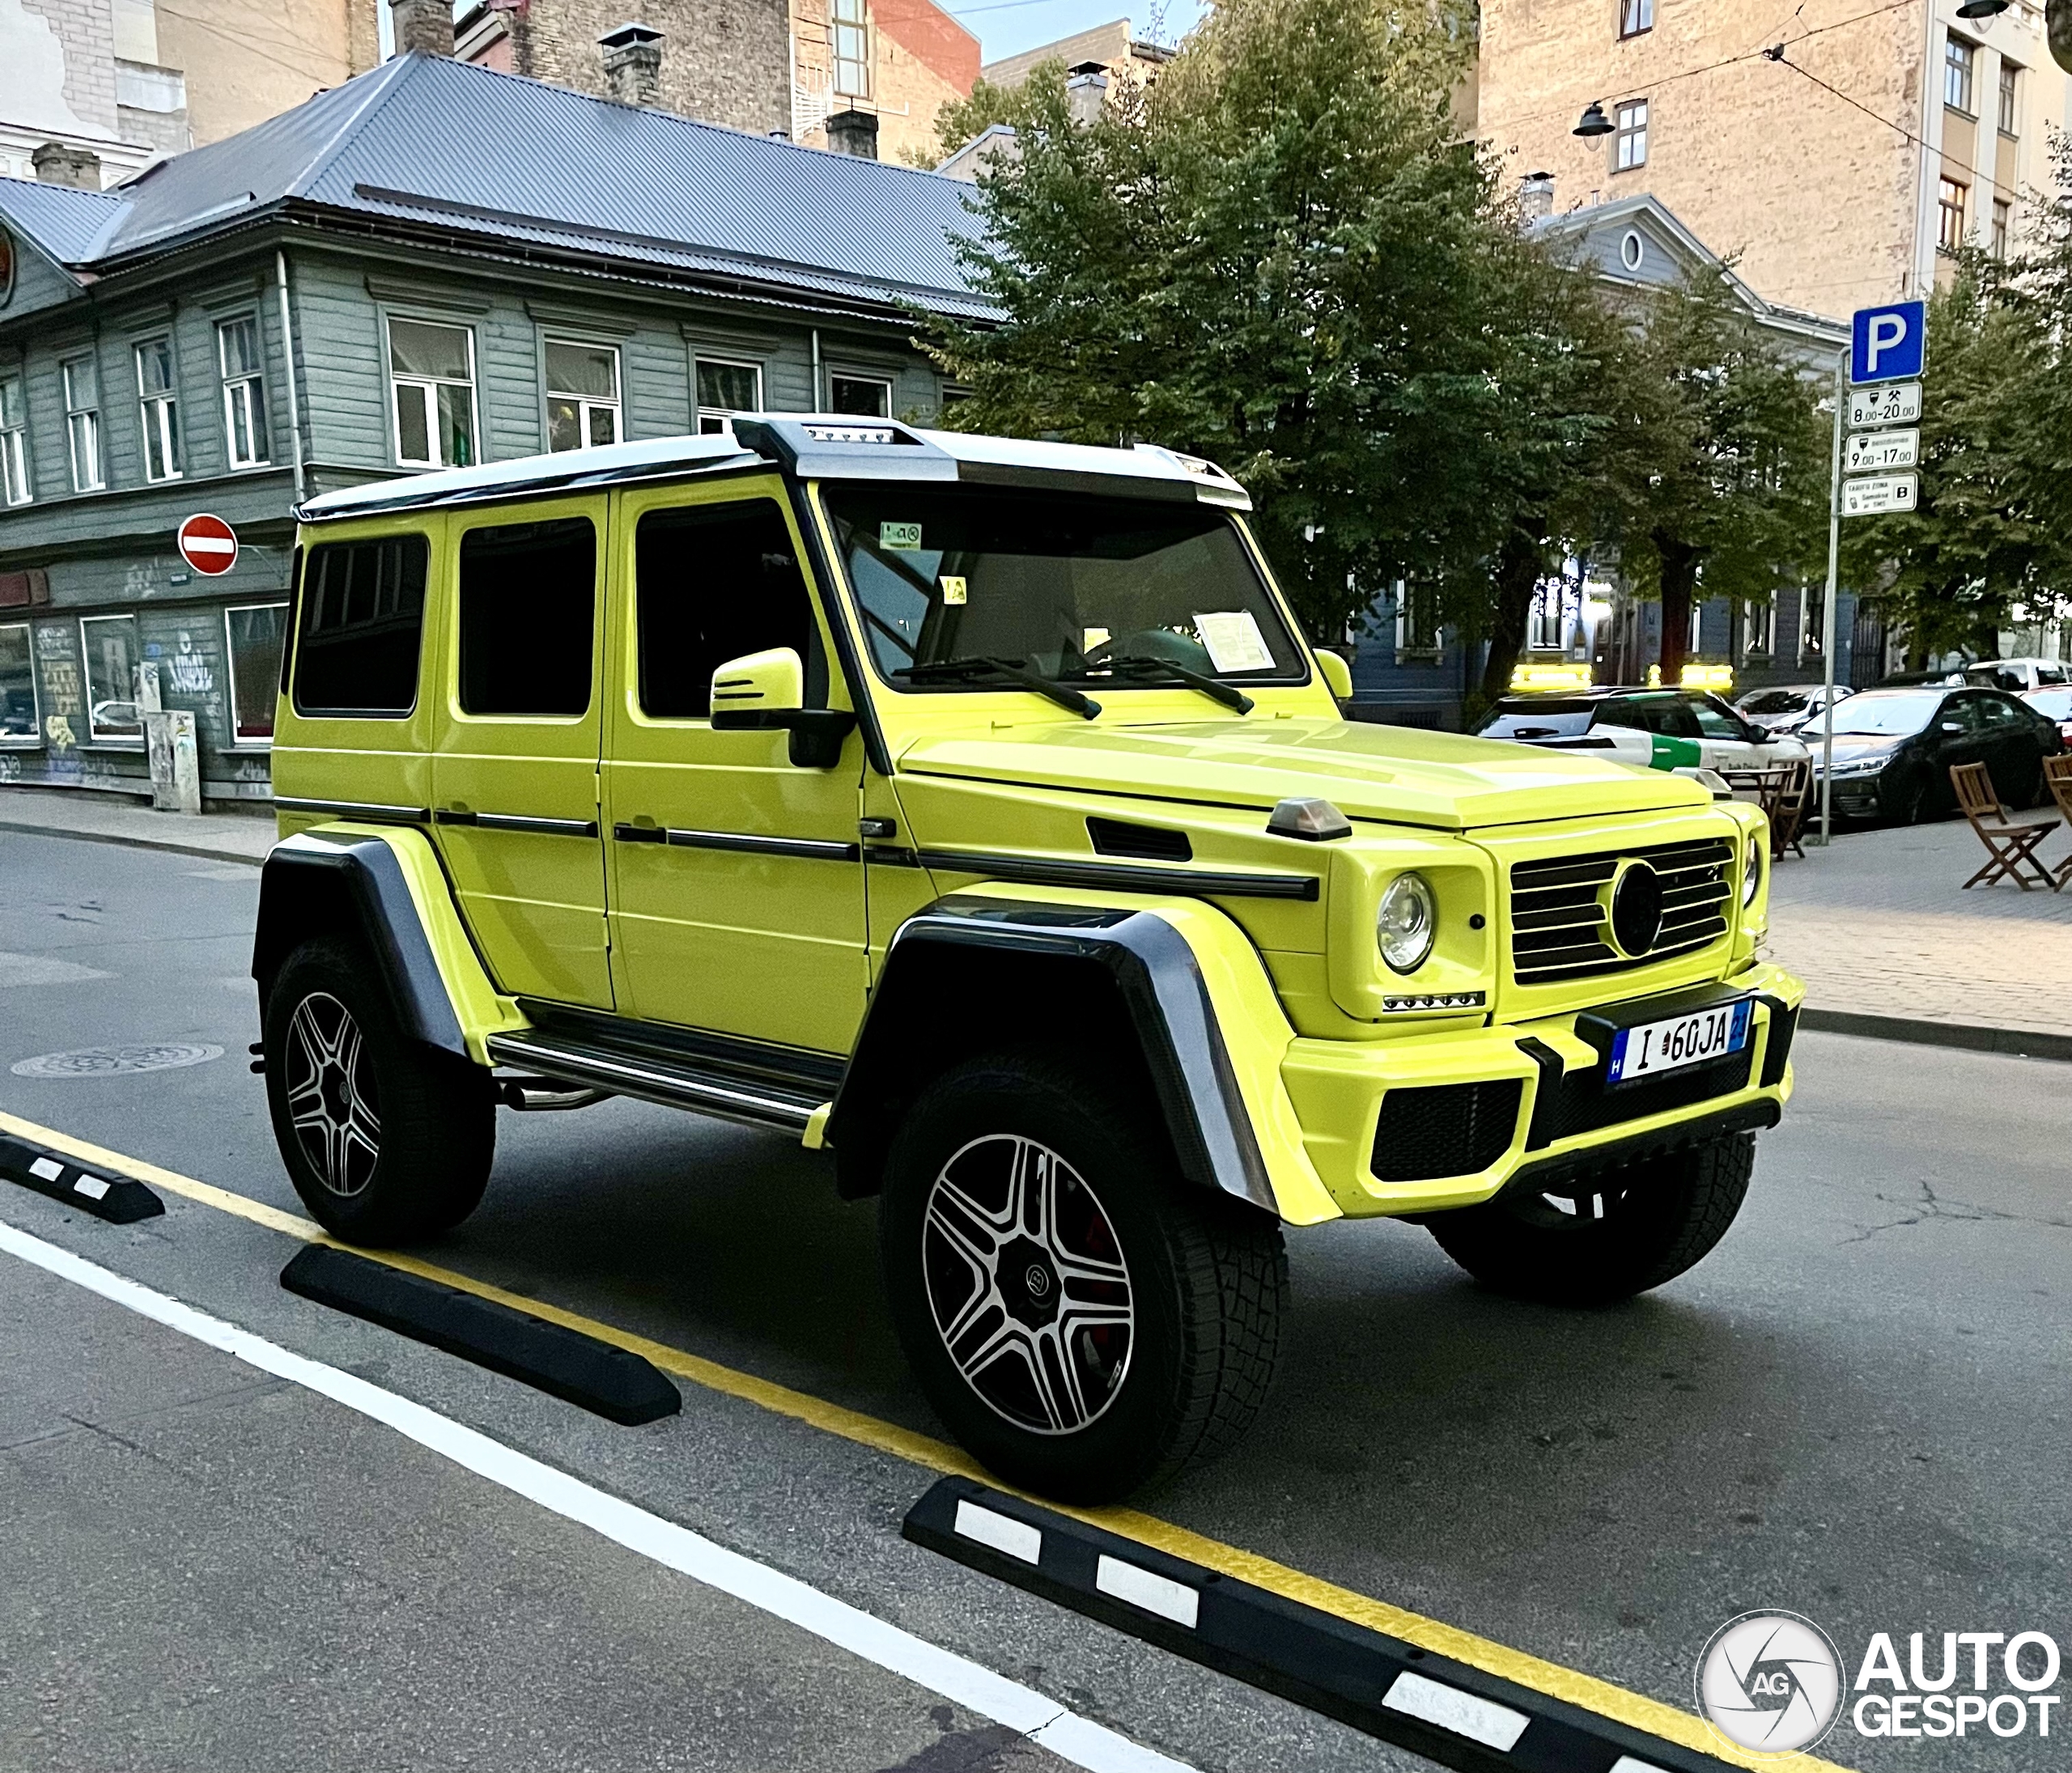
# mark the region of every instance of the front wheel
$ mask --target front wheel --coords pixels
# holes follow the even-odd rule
[[[1278,1222],[1250,1207],[1188,1186],[1178,1177],[1159,1128],[1061,1055],[1040,1051],[974,1058],[936,1079],[909,1113],[888,1156],[881,1211],[881,1263],[895,1327],[930,1402],[960,1441],[1007,1481],[1066,1500],[1112,1499],[1234,1442],[1256,1415],[1270,1384],[1289,1283]]]
[[[1446,1253],[1482,1283],[1497,1291],[1552,1304],[1591,1306],[1611,1303],[1663,1284],[1694,1266],[1719,1242],[1739,1211],[1751,1177],[1755,1143],[1753,1135],[1737,1134],[1618,1170],[1562,1183],[1557,1191],[1514,1190],[1481,1206],[1433,1215],[1426,1225]]]

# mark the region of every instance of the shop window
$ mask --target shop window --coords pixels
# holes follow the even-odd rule
[[[321,545],[311,549],[304,570],[294,675],[295,706],[304,714],[393,718],[407,715],[415,705],[429,548],[424,536],[410,535]]]
[[[231,608],[224,612],[234,742],[241,744],[270,744],[273,736],[278,685],[281,674],[289,605],[283,602]]]
[[[0,744],[19,746],[40,743],[40,715],[33,668],[31,627],[27,622],[0,626]]]
[[[458,694],[461,710],[473,716],[579,716],[587,712],[592,698],[597,542],[591,520],[578,518],[473,528],[463,538],[460,554]]]
[[[96,743],[141,744],[143,728],[136,699],[135,668],[140,660],[135,617],[125,615],[80,618],[90,740]]]

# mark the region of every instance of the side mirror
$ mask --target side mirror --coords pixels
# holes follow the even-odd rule
[[[1939,723],[1941,731],[1946,733],[1953,734],[1959,734],[1964,730],[1961,723],[1952,720],[1945,720]]]
[[[1318,648],[1316,655],[1323,680],[1335,699],[1342,702],[1350,699],[1353,688],[1350,666],[1341,655],[1327,649]]]
[[[1751,723],[1749,728],[1751,742],[1760,744],[1773,743],[1776,736],[1771,728],[1760,724]]]
[[[856,716],[849,710],[803,707],[805,672],[796,650],[779,647],[729,661],[715,672],[711,689],[711,725],[715,731],[786,731],[790,734],[788,758],[796,767],[831,768],[839,761],[844,740],[856,724]]]

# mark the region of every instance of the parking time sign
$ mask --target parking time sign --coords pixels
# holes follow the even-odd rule
[[[1925,303],[1915,300],[1859,309],[1853,315],[1850,380],[1855,384],[1915,379],[1922,372],[1925,341]]]

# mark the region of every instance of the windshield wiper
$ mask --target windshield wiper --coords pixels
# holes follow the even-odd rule
[[[1242,715],[1250,713],[1256,703],[1240,690],[1214,677],[1171,662],[1141,655],[1122,655],[1087,663],[1086,670],[1107,669],[1110,673],[1146,681],[1153,673],[1197,691]]]
[[[1092,698],[1009,660],[972,655],[898,668],[891,674],[915,682],[961,681],[990,677],[1025,688],[1091,721],[1101,712],[1101,705]]]

